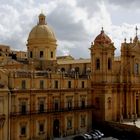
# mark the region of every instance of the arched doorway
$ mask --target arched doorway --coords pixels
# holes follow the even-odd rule
[[[137,96],[136,98],[136,113],[139,118],[139,100]]]
[[[55,119],[53,123],[53,136],[55,137],[59,137],[59,120],[57,119]]]

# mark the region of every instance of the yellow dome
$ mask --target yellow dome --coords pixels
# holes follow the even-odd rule
[[[38,17],[39,18],[38,23],[39,24],[34,27],[33,28],[29,34],[28,40],[33,39],[37,40],[40,39],[48,39],[54,41],[56,41],[55,35],[52,29],[47,25],[45,20],[46,18],[46,16],[45,15],[41,13]]]
[[[53,31],[47,24],[43,25],[37,24],[39,25],[37,25],[34,27],[33,28],[29,34],[28,40],[33,39],[47,39],[56,40],[55,35]]]

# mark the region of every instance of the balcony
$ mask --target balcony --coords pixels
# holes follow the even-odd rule
[[[31,72],[27,71],[29,72],[25,71],[18,71],[15,73],[15,77],[24,78],[31,78]]]
[[[23,114],[22,112],[11,112],[10,116],[12,117],[21,116],[37,115],[46,114],[62,113],[72,112],[76,111],[74,112],[87,111],[91,111],[95,109],[96,108],[92,105],[86,105],[88,106],[80,107],[75,107],[67,108],[69,107],[64,108],[60,108],[56,109],[55,108],[49,109],[41,110],[41,113],[40,110],[29,111],[25,111],[27,112]]]
[[[76,92],[80,91],[78,92],[82,91],[86,91],[86,92],[91,90],[90,87],[80,88],[76,87],[72,88],[56,88],[56,89],[52,87],[52,88],[37,89],[33,88],[35,89],[11,89],[11,94],[24,93],[32,94],[33,93],[39,93],[54,92],[58,93],[63,92]]]

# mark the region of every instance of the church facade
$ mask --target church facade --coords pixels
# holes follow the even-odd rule
[[[115,57],[114,52],[116,48],[109,37],[105,33],[103,28],[100,33],[91,44],[90,51],[91,56],[90,59],[75,59],[71,56],[56,56],[57,40],[53,31],[46,22],[45,15],[41,13],[39,16],[39,20],[37,25],[33,27],[27,40],[27,52],[17,51],[12,51],[9,46],[0,45],[0,138],[4,140],[41,140],[52,139],[55,137],[63,137],[86,132],[94,128],[93,121],[119,121],[126,118],[136,118],[140,116],[140,43],[136,34],[135,38],[128,43],[125,40],[121,45],[121,53],[120,57]]]

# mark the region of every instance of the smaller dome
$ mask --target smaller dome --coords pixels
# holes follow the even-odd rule
[[[97,44],[111,44],[111,40],[104,32],[103,28],[102,27],[101,33],[95,38],[94,43]]]

